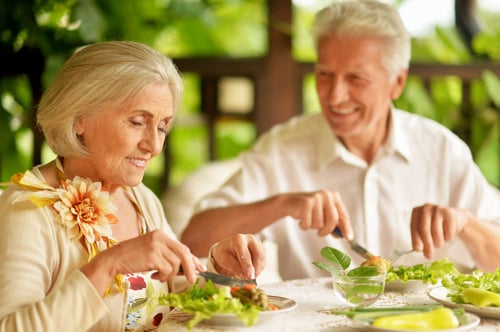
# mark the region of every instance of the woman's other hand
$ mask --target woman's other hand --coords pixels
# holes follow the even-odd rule
[[[266,259],[263,245],[253,234],[238,234],[237,235],[227,238],[214,245],[211,249],[211,255],[214,262],[214,266],[218,273],[245,279],[254,279],[260,274],[264,267]]]
[[[121,242],[99,254],[87,264],[80,269],[90,280],[95,285],[97,290],[102,294],[112,282],[115,276],[119,274],[138,273],[152,271],[156,271],[151,277],[162,281],[166,281],[178,274],[181,267],[186,277],[189,282],[194,282],[196,278],[196,271],[206,270],[196,256],[192,255],[188,247],[177,240],[170,237],[167,233],[162,230],[156,230],[129,240]]]

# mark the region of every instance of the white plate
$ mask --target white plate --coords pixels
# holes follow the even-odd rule
[[[475,315],[470,313],[466,313],[464,319],[460,322],[460,326],[450,329],[440,329],[434,331],[445,332],[461,332],[468,331],[473,328],[477,326],[480,322],[480,318]],[[381,328],[366,324],[367,330],[371,331],[384,332],[393,332],[397,330],[391,329],[387,329]],[[398,329],[397,331],[401,332],[410,331],[416,331],[414,330],[404,330]]]
[[[454,308],[463,308],[465,311],[476,314],[482,317],[493,318],[500,319],[500,307],[478,307],[471,304],[462,304],[454,303],[447,295],[449,290],[444,287],[436,287],[428,290],[428,296],[434,300],[446,306]]]
[[[278,296],[268,295],[268,299],[270,303],[278,307],[280,310],[264,311],[260,311],[258,319],[256,324],[259,324],[268,321],[277,317],[295,308],[297,304],[294,300],[283,297]],[[202,322],[213,325],[226,326],[244,326],[243,322],[234,314],[228,313],[223,314],[216,314],[209,319]]]
[[[429,288],[432,285],[429,283],[424,283],[423,281],[419,280],[411,280],[405,281],[397,280],[393,280],[385,283],[385,291],[398,292],[418,291],[422,290],[423,291]]]

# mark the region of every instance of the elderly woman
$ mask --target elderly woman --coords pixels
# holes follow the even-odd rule
[[[170,309],[158,305],[158,296],[172,290],[172,279],[182,270],[188,282],[195,282],[197,271],[206,269],[186,246],[178,241],[168,225],[158,198],[142,184],[144,173],[151,159],[161,152],[165,138],[172,124],[183,90],[180,76],[169,59],[150,47],[135,42],[103,42],[84,47],[69,59],[43,96],[38,109],[38,121],[49,145],[57,155],[57,159],[11,178],[13,183],[0,197],[0,289],[2,296],[0,303],[0,331],[144,331],[158,325]],[[212,247],[209,266],[218,272],[252,279],[263,269],[264,257],[262,247],[252,235],[239,235],[221,241]]]

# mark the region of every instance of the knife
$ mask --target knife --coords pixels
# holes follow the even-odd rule
[[[342,238],[347,242],[348,242],[351,248],[352,249],[357,253],[363,257],[367,259],[369,259],[375,255],[372,254],[366,249],[360,245],[354,240],[349,240],[343,237],[342,233],[338,227],[336,227],[332,233]]]
[[[221,285],[234,286],[243,287],[248,284],[251,284],[256,285],[256,279],[241,279],[220,274],[206,271],[198,272],[198,274],[204,278],[206,280],[211,280],[213,283]]]

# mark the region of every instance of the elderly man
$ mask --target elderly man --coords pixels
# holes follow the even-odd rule
[[[395,249],[412,249],[416,252],[401,259],[401,263],[412,264],[432,259],[447,257],[459,267],[492,270],[500,266],[500,201],[473,161],[468,146],[441,124],[392,107],[392,101],[399,97],[407,80],[411,39],[394,7],[374,0],[335,2],[318,13],[313,27],[318,58],[315,71],[317,88],[322,114],[296,117],[264,134],[249,151],[241,155],[241,169],[220,189],[202,200],[181,239],[196,254],[205,256],[210,244],[233,233],[257,233],[276,242],[279,249],[279,269],[284,279],[318,276],[323,273],[312,265],[323,245],[333,246],[348,252],[358,265],[363,259],[352,252],[346,242],[330,233],[337,227],[349,239],[353,238],[375,254],[384,255]]]

